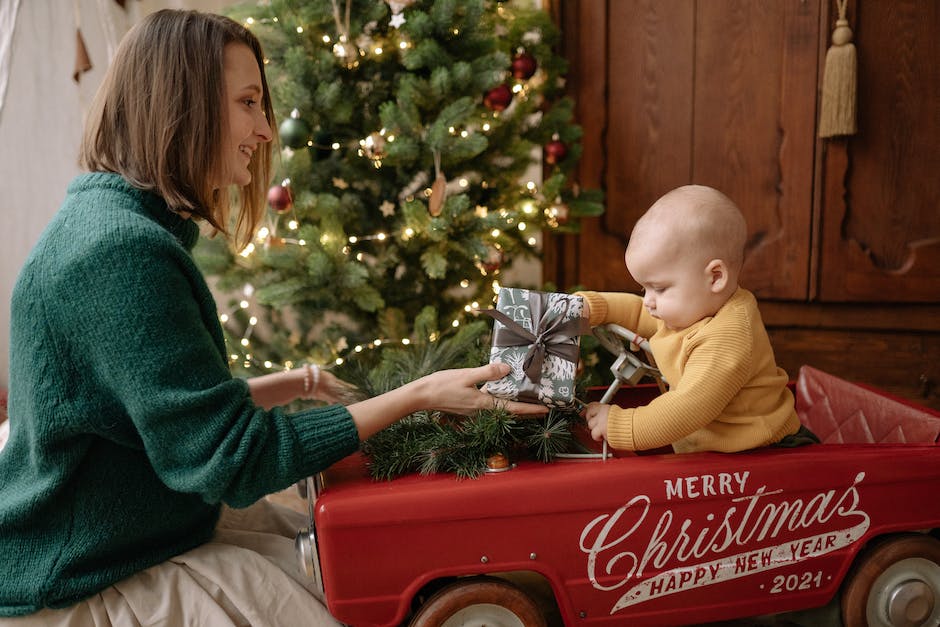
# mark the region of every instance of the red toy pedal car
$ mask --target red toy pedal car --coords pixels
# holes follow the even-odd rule
[[[310,492],[312,526],[298,536],[298,547],[309,572],[315,576],[336,619],[353,626],[439,625],[545,625],[538,606],[524,591],[494,574],[524,573],[546,579],[565,625],[677,625],[723,620],[823,606],[840,594],[844,625],[940,626],[940,414],[804,367],[795,386],[798,414],[824,443],[792,449],[769,448],[734,454],[717,453],[629,455],[597,460],[521,461],[511,471],[486,475],[476,480],[456,480],[452,475],[408,476],[388,482],[371,481],[360,456],[349,457],[319,476]],[[627,406],[646,403],[656,386],[621,389],[616,401]]]

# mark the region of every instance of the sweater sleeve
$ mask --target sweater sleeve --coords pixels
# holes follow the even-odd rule
[[[751,342],[750,321],[744,312],[740,309],[731,311],[721,320],[713,319],[685,340],[686,363],[680,380],[666,392],[644,406],[633,408],[611,407],[608,419],[608,440],[614,448],[632,450],[645,450],[669,445],[699,430],[718,418],[729,403],[747,382],[751,368]]]
[[[243,506],[318,471],[357,449],[358,435],[348,411],[340,405],[288,414],[277,408],[267,412],[252,403],[246,381],[232,378],[228,369],[212,296],[188,253],[167,232],[150,233],[144,225],[142,233],[98,243],[93,255],[84,255],[64,265],[53,283],[58,325],[66,331],[63,342],[71,353],[62,366],[71,369],[77,390],[92,390],[96,410],[91,419],[101,436],[143,448],[161,481],[176,491],[200,494],[209,503],[225,501],[234,506]]]
[[[585,299],[588,304],[590,311],[589,324],[593,327],[609,323],[617,324],[635,332],[644,337],[648,338],[656,332],[658,326],[656,319],[649,315],[643,305],[643,299],[639,295],[627,293],[584,291],[576,293]]]

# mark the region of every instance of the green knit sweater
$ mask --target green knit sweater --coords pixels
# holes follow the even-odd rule
[[[240,508],[318,471],[358,449],[359,440],[349,412],[340,405],[288,414],[280,409],[267,411],[253,405],[246,381],[231,377],[215,303],[190,253],[198,237],[197,225],[169,211],[160,197],[134,188],[116,174],[94,173],[79,176],[70,186],[63,207],[50,223],[21,271],[12,298],[9,414],[11,436],[0,458],[0,617],[27,614],[43,608],[69,606],[130,575],[209,540],[223,502]]]

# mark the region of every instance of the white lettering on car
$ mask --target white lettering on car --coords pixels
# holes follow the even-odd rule
[[[601,514],[586,524],[580,535],[580,548],[587,556],[587,575],[594,588],[605,591],[616,590],[639,578],[650,568],[659,573],[635,584],[613,603],[611,614],[631,605],[694,588],[718,583],[782,567],[848,546],[863,536],[870,524],[869,515],[861,509],[858,488],[866,473],[858,472],[850,486],[820,492],[809,498],[782,499],[778,496],[783,490],[768,490],[765,484],[746,494],[749,471],[695,477],[680,477],[665,481],[665,500],[699,498],[705,496],[731,495],[722,511],[709,513],[702,519],[677,520],[672,510],[663,511],[646,539],[637,537],[650,513],[652,500],[648,495],[638,495],[610,514]],[[807,533],[799,539],[775,543],[775,538],[786,532]]]

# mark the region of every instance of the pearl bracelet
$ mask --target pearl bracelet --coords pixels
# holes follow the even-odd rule
[[[309,400],[314,398],[318,387],[320,376],[320,367],[317,365],[305,364],[304,367],[303,393],[301,398],[304,400]]]

